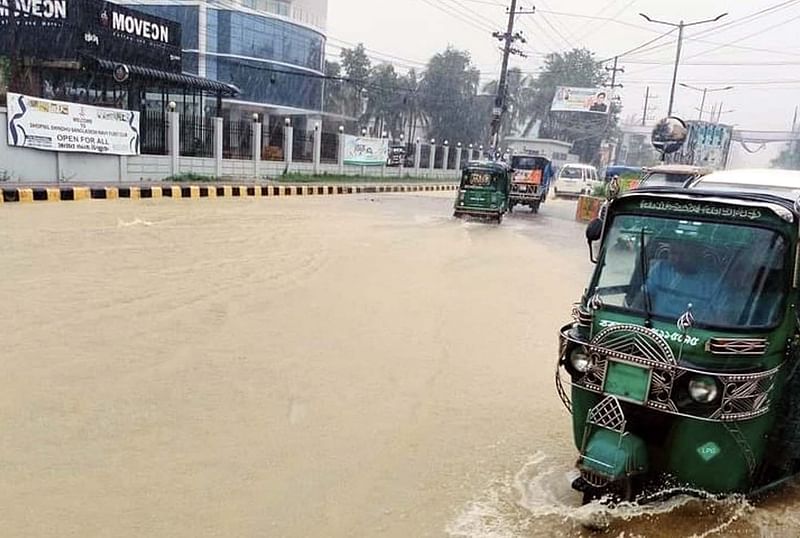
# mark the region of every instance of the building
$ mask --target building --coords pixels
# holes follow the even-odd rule
[[[514,155],[527,155],[544,157],[550,160],[555,167],[560,167],[569,162],[578,162],[579,159],[577,155],[570,153],[572,147],[571,143],[556,140],[535,138],[517,137],[506,137],[504,142]]]
[[[327,0],[200,0],[186,3],[163,0],[142,0],[134,2],[136,8],[181,23],[184,72],[230,84],[239,89],[239,96],[224,100],[223,117],[232,120],[249,120],[255,112],[272,125],[291,115],[296,126],[303,128],[310,118],[318,119],[322,115],[324,83],[324,55],[326,40]]]
[[[9,59],[11,76],[8,85],[8,91],[29,96],[141,112],[142,152],[166,153],[166,110],[171,107],[199,124],[221,113],[222,97],[235,97],[237,89],[233,86],[210,79],[185,73],[180,24],[145,12],[102,0],[51,0],[35,2],[13,2],[0,0],[0,55]]]

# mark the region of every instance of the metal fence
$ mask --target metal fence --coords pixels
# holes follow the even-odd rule
[[[140,116],[140,149],[142,154],[157,155],[168,155],[167,137],[168,117],[166,112],[161,109],[146,109],[141,111]]]
[[[431,151],[431,146],[427,144],[423,144],[421,147],[421,151],[420,168],[427,168],[429,167]]]
[[[223,158],[228,159],[237,159],[244,160],[253,158],[252,136],[253,128],[253,123],[250,121],[229,121],[224,123],[223,130]]]
[[[313,140],[314,132],[310,131],[295,129],[294,132],[292,155],[292,160],[295,162],[313,162]]]
[[[188,116],[180,115],[179,133],[180,145],[180,156],[214,158],[214,131],[215,127],[213,118],[194,116]]]
[[[444,150],[444,146],[437,146],[434,159],[434,169],[443,169]]]
[[[334,164],[338,164],[339,146],[339,135],[335,133],[323,133],[321,135],[321,152],[320,161],[323,163]]]
[[[448,157],[446,169],[455,169],[456,165],[456,160],[457,156],[461,149],[457,147],[451,147],[448,153]]]
[[[265,126],[262,130],[262,151],[261,156],[262,160],[273,161],[282,161],[285,159],[284,152],[284,128],[283,123],[277,123],[271,127]]]

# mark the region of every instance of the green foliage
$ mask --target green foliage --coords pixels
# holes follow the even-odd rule
[[[182,173],[170,176],[164,179],[165,182],[214,182],[218,179],[214,176],[205,175],[191,172]]]
[[[771,163],[772,168],[778,168],[796,170],[800,170],[800,150],[797,143],[791,143],[786,145],[786,146],[776,158]]]
[[[389,176],[372,175],[352,176],[335,173],[323,173],[315,175],[296,173],[286,173],[280,176],[278,181],[282,183],[359,183],[363,182],[376,183],[400,183],[404,182],[419,183],[443,183],[454,182],[455,180],[436,178],[415,177],[409,174],[405,174],[401,177],[393,175]]]
[[[541,136],[574,143],[572,153],[578,154],[583,162],[592,162],[597,155],[602,140],[616,134],[619,110],[616,106],[611,114],[605,115],[577,112],[551,113],[550,108],[558,86],[593,87],[601,86],[606,80],[607,74],[602,64],[598,63],[592,52],[586,49],[574,49],[565,53],[551,53],[545,59],[545,66],[532,85],[535,92],[531,107],[533,118],[542,120]]]
[[[353,117],[360,117],[361,115],[367,92],[367,86],[371,68],[371,62],[367,55],[363,44],[359,44],[353,49],[342,49],[341,54],[341,68],[345,76],[349,79],[349,83],[345,85],[342,90],[344,103],[344,113]]]
[[[447,50],[434,56],[429,62],[420,86],[420,107],[428,118],[430,135],[438,140],[462,141],[481,140],[486,138],[492,100],[491,96],[478,96],[480,72],[471,64],[469,53],[449,48]]]

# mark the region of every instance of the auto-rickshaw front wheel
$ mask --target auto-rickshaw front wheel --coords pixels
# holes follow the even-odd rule
[[[603,489],[586,489],[582,491],[582,506],[597,500],[606,505],[614,505],[623,502],[631,502],[635,500],[636,494],[633,481],[630,477],[626,479],[616,483],[611,487]]]

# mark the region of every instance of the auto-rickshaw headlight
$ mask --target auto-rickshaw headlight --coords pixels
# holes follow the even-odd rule
[[[589,356],[586,352],[583,347],[576,347],[570,354],[569,358],[571,366],[579,373],[586,373],[590,366],[591,361]]]
[[[693,378],[689,381],[688,388],[689,393],[692,399],[699,403],[710,403],[717,399],[719,392],[718,386],[715,380],[708,376],[698,376]]]

